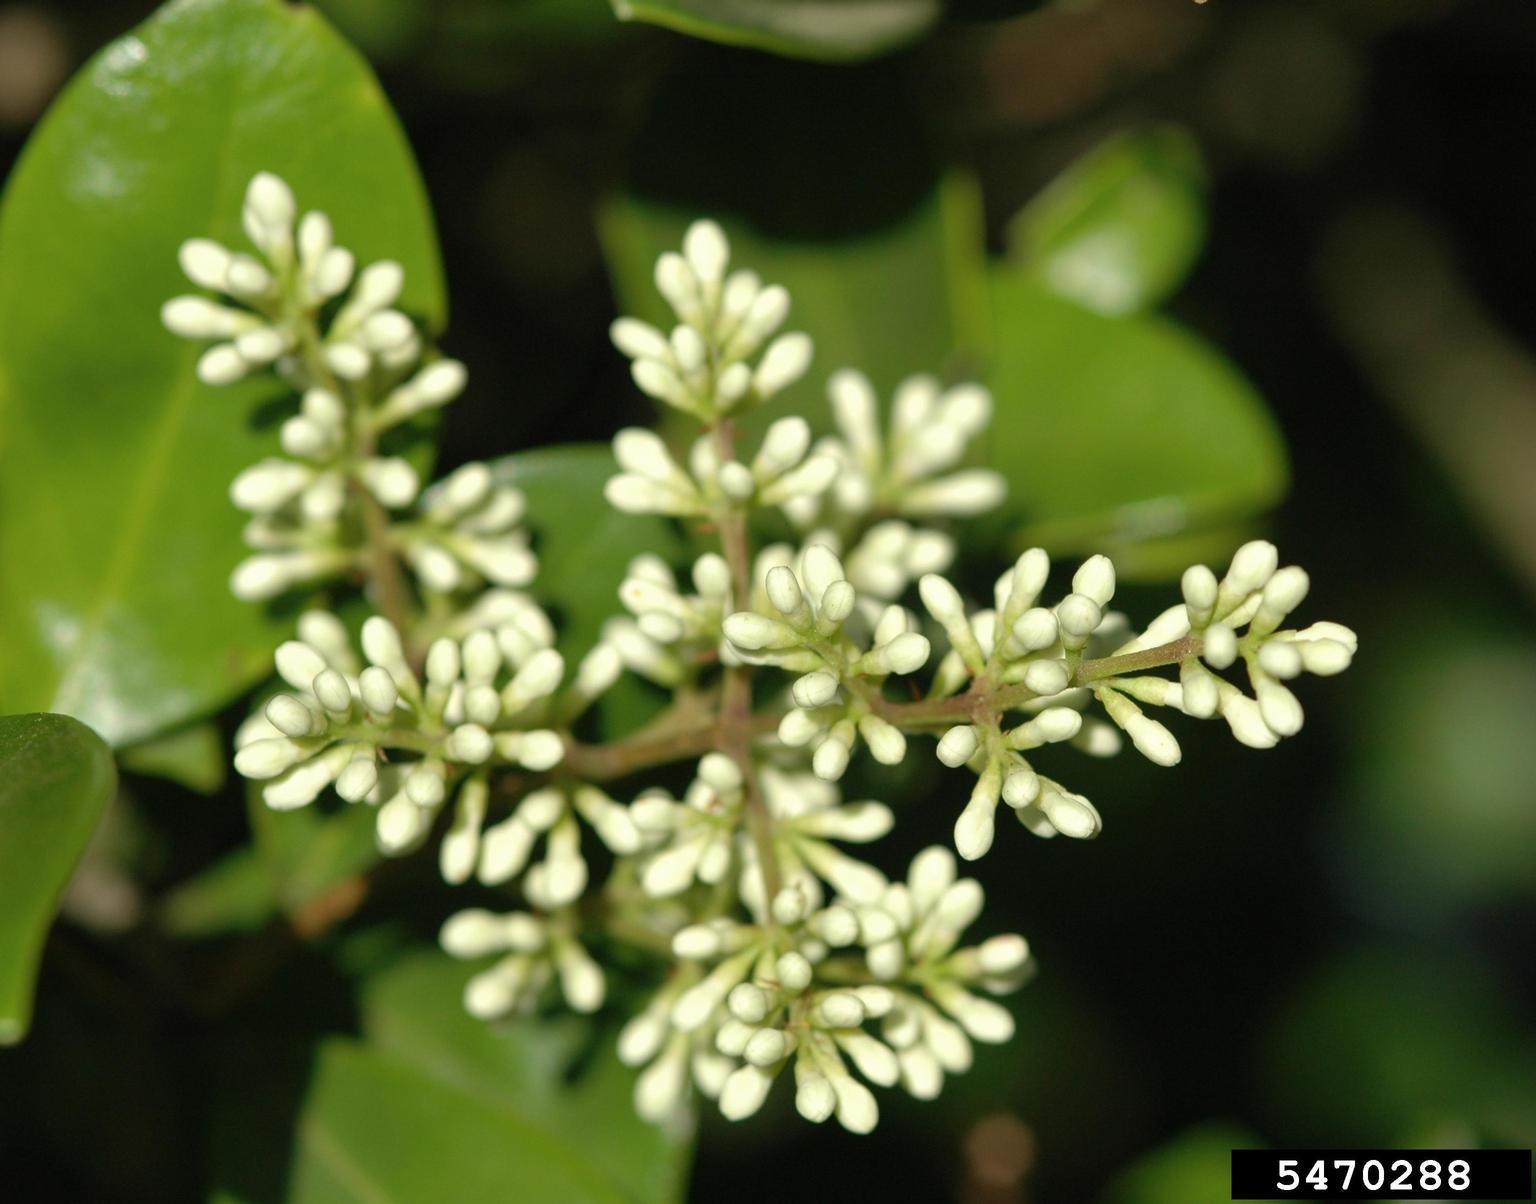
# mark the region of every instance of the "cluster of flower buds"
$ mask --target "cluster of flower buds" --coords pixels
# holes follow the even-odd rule
[[[607,483],[605,494],[611,505],[630,513],[651,513],[682,517],[701,517],[720,513],[723,508],[780,507],[791,513],[802,503],[813,502],[831,486],[839,465],[830,454],[811,452],[811,430],[803,418],[789,417],[771,424],[752,463],[721,459],[714,439],[706,434],[691,445],[687,470],[675,460],[658,434],[641,428],[625,428],[613,440],[614,453],[622,472]]]
[[[1006,485],[1000,473],[984,468],[959,468],[969,445],[988,425],[992,410],[992,397],[982,386],[969,382],[944,391],[934,377],[914,376],[900,383],[894,395],[889,430],[881,434],[878,399],[869,380],[856,370],[842,369],[830,378],[828,391],[839,435],[819,442],[817,452],[835,457],[839,465],[835,486],[825,497],[836,517],[860,518],[879,511],[916,519],[977,515],[993,508],[1006,496]],[[817,498],[795,503],[793,516],[806,525],[816,521],[821,510]]]
[[[701,759],[694,779],[680,801],[661,788],[650,789],[637,798],[629,811],[641,836],[637,878],[644,893],[656,899],[677,896],[695,884],[718,885],[736,872],[739,897],[755,915],[767,914],[762,866],[745,829],[746,786],[740,766],[722,753],[708,753]],[[830,842],[869,843],[887,834],[895,821],[887,806],[874,801],[843,802],[836,787],[810,775],[759,764],[753,769],[772,825],[775,866],[784,883],[815,904],[823,898],[822,881],[841,894],[872,899],[886,886],[880,871],[841,852]]]
[[[643,392],[695,416],[708,428],[679,461],[657,433],[628,428],[612,442],[619,470],[604,490],[615,509],[695,520],[722,537],[686,574],[650,553],[632,559],[601,640],[569,675],[547,614],[521,592],[538,566],[523,532],[524,495],[484,464],[469,464],[425,492],[408,461],[379,453],[378,437],[462,390],[462,365],[422,361],[421,335],[396,307],[402,282],[397,264],[355,270],[322,214],[298,215],[288,187],[266,173],[251,182],[243,218],[255,255],[194,239],[181,250],[188,276],[220,298],[178,297],[163,312],[173,332],[217,341],[198,362],[203,380],[223,384],[271,366],[302,395],[275,455],[241,474],[232,488],[256,554],[235,572],[235,592],[253,599],[361,568],[379,538],[415,572],[427,610],[411,652],[383,617],[362,624],[360,657],[336,616],[307,611],[275,660],[287,687],[239,729],[236,766],[277,810],[306,806],[331,786],[344,801],[377,807],[377,844],[388,855],[416,848],[451,805],[439,859],[444,879],[518,890],[527,911],[460,911],[440,931],[451,956],[487,962],[467,983],[465,1007],[483,1019],[535,1012],[553,987],[580,1013],[603,1006],[606,978],[582,941],[595,909],[617,938],[671,953],[669,974],[619,1038],[641,1116],[663,1123],[686,1114],[695,1088],[734,1120],[756,1113],[787,1068],[801,1115],[867,1133],[879,1119],[872,1085],[931,1099],[973,1060],[973,1044],[1007,1041],[1015,1021],[994,998],[1019,988],[1032,968],[1027,943],[1016,934],[960,945],[984,898],[945,847],[922,851],[899,882],[838,846],[879,841],[896,823],[885,802],[845,800],[838,785],[860,740],[880,764],[902,762],[912,733],[936,736],[938,760],[976,775],[953,840],[968,861],[989,851],[1001,803],[1036,835],[1094,836],[1102,823],[1092,803],[1036,770],[1035,751],[1062,742],[1104,756],[1129,743],[1159,766],[1180,761],[1178,740],[1143,707],[1225,719],[1242,743],[1267,748],[1303,724],[1291,678],[1343,671],[1356,651],[1355,634],[1334,623],[1283,629],[1309,584],[1262,540],[1240,548],[1224,578],[1198,566],[1183,575],[1183,598],[1136,635],[1114,610],[1115,570],[1104,556],[1089,557],[1055,605],[1041,604],[1052,565],[1042,549],[1029,549],[996,581],[990,608],[973,611],[945,573],[957,541],[928,523],[984,512],[1004,496],[1001,476],[963,463],[993,407],[985,389],[915,377],[897,387],[887,428],[870,382],[846,370],[828,383],[837,434],[818,442],[799,416],[770,424],[755,455],[736,459],[733,417],[798,381],[812,356],[805,334],[781,334],[789,295],[730,265],[720,227],[702,220],[657,265],[656,284],[678,318],[670,332],[624,317],[611,330]],[[678,704],[640,735],[597,750],[579,743],[572,727],[626,668],[677,694]],[[657,786],[620,803],[596,780],[697,757],[695,776],[679,797]],[[753,549],[754,512],[778,508],[803,540]],[[947,640],[923,694],[897,698],[888,679],[926,668],[938,630]],[[593,888],[589,852],[615,861],[601,909],[579,905]],[[752,686],[758,666],[782,672],[786,698]],[[1253,695],[1220,676],[1242,658]],[[925,618],[903,606],[915,587]],[[510,777],[519,789],[493,814]]]
[[[919,1099],[937,1096],[945,1075],[969,1068],[973,1041],[1000,1042],[1011,1037],[1014,1022],[1005,1008],[975,993],[1004,994],[1022,985],[1029,968],[1028,945],[1019,936],[998,936],[973,947],[957,948],[962,933],[980,914],[984,893],[974,880],[956,880],[953,855],[932,847],[913,860],[907,880],[822,904],[796,882],[781,889],[761,923],[740,923],[723,917],[682,927],[671,940],[682,967],[622,1033],[618,1052],[629,1065],[645,1066],[636,1086],[640,1114],[660,1122],[686,1105],[691,1081],[731,1119],[743,1119],[760,1109],[777,1077],[793,1062],[796,1108],[815,1124],[834,1116],[849,1131],[867,1133],[878,1121],[878,1104],[863,1080],[880,1087],[901,1086]]]
[[[524,912],[497,915],[484,909],[467,909],[452,916],[442,927],[439,944],[453,957],[476,960],[494,954],[502,955],[491,967],[476,974],[465,986],[464,1003],[468,1013],[485,1020],[533,1012],[550,981],[558,979],[561,996],[572,1010],[589,1014],[601,1007],[607,991],[604,972],[578,940],[573,917],[565,914],[547,918]]]
[[[936,672],[935,695],[993,690],[992,699],[1031,716],[1008,731],[1000,719],[958,724],[940,738],[936,754],[947,766],[969,765],[978,781],[956,824],[956,847],[968,860],[982,856],[993,844],[995,813],[1000,801],[1010,804],[1025,827],[1040,835],[1094,836],[1102,823],[1090,801],[1036,772],[1022,754],[1047,744],[1071,741],[1088,753],[1111,754],[1121,747],[1117,728],[1155,765],[1174,766],[1183,756],[1175,736],[1141,706],[1163,706],[1200,719],[1222,714],[1240,742],[1262,749],[1299,730],[1303,713],[1293,693],[1280,681],[1307,670],[1328,675],[1346,669],[1355,649],[1355,634],[1338,624],[1320,623],[1303,630],[1276,630],[1307,593],[1308,578],[1300,568],[1279,569],[1274,545],[1256,540],[1240,548],[1223,580],[1201,565],[1187,571],[1183,579],[1184,603],[1171,607],[1129,641],[1123,616],[1107,609],[1116,586],[1113,564],[1103,556],[1090,557],[1073,576],[1072,591],[1051,609],[1036,605],[1051,567],[1044,551],[1031,548],[997,583],[995,609],[968,615],[959,593],[946,579],[932,574],[919,582],[922,603],[947,634],[951,646]],[[1085,672],[1085,657],[1123,657],[1164,647],[1178,650],[1179,681],[1150,672]],[[1252,699],[1217,674],[1242,656],[1256,694]],[[1091,697],[1101,703],[1112,727],[1080,713]]]
[[[779,727],[779,739],[790,748],[813,746],[812,767],[818,777],[834,782],[844,774],[857,739],[861,736],[878,762],[899,764],[906,752],[905,735],[873,710],[870,697],[891,674],[911,674],[927,663],[930,651],[928,639],[915,630],[915,619],[908,610],[894,604],[877,611],[867,642],[855,640],[847,628],[861,601],[839,558],[825,544],[811,544],[799,555],[798,564],[772,563],[761,573],[762,609],[735,612],[724,619],[723,632],[739,657],[752,663],[771,664],[797,675],[789,690],[794,704]]]
[[[527,534],[519,526],[526,512],[526,496],[513,486],[498,480],[486,464],[474,461],[453,472],[423,497],[418,519],[397,524],[391,533],[425,590],[439,594],[453,594],[486,586],[519,587],[529,584],[537,573],[537,560],[529,545]]]
[[[562,806],[542,807],[532,796],[514,818],[482,833],[489,797],[487,770],[500,766],[540,772],[552,769],[564,757],[564,742],[555,725],[567,725],[616,680],[621,668],[616,652],[602,645],[582,661],[571,684],[561,691],[565,668],[546,616],[519,594],[498,595],[494,627],[477,628],[462,638],[439,637],[427,651],[423,676],[411,669],[397,631],[383,618],[369,618],[361,629],[361,662],[341,621],[326,612],[310,611],[299,620],[299,637],[278,647],[276,671],[294,692],[277,694],[238,731],[235,767],[243,776],[265,782],[263,797],[276,810],[305,806],[332,784],[340,798],[378,806],[377,837],[381,851],[397,855],[418,845],[444,802],[457,793],[457,811],[440,853],[445,878],[463,882],[477,870],[485,881],[503,881],[521,870],[534,836],[547,830],[550,854],[529,890],[552,904],[570,902],[586,884],[575,832],[562,823]],[[578,807],[606,839],[612,831],[597,807]]]
[[[216,341],[198,359],[198,375],[208,385],[228,385],[256,371],[272,369],[302,394],[298,410],[279,429],[283,457],[271,456],[237,476],[230,492],[235,505],[253,516],[244,534],[254,553],[235,568],[230,587],[241,599],[262,600],[357,569],[362,559],[356,508],[364,495],[388,513],[415,505],[422,483],[408,460],[376,453],[379,436],[425,411],[445,405],[462,391],[467,377],[462,364],[446,358],[422,364],[423,343],[414,323],[396,307],[404,281],[401,265],[383,260],[356,272],[353,253],[334,244],[330,220],[320,211],[299,215],[293,192],[279,177],[263,171],[249,183],[243,210],[243,227],[256,254],[228,249],[207,239],[191,239],[180,248],[181,265],[192,282],[220,295],[220,300],[192,294],[171,299],[161,310],[165,326],[182,337]],[[496,584],[524,584],[531,576],[531,559],[511,529],[521,511],[506,519],[507,503],[477,524],[463,522],[469,508],[445,518],[441,499],[416,522],[401,527],[400,539],[425,565],[424,584],[438,589],[455,557]],[[451,518],[451,550],[427,537]]]
[[[813,348],[809,336],[798,332],[773,336],[788,316],[790,300],[786,289],[776,285],[764,286],[755,273],[745,270],[728,272],[730,249],[722,229],[711,220],[693,222],[685,234],[682,253],[667,252],[658,259],[654,283],[679,322],[669,334],[635,318],[619,318],[610,328],[614,346],[631,359],[633,380],[646,395],[707,421],[757,405],[798,381],[809,367]]]
[[[1305,672],[1327,677],[1349,667],[1358,645],[1354,631],[1340,624],[1323,621],[1302,629],[1281,629],[1281,625],[1305,598],[1311,584],[1305,571],[1297,566],[1279,567],[1277,549],[1267,541],[1253,541],[1239,548],[1221,580],[1204,565],[1186,570],[1181,582],[1184,604],[1169,611],[1156,643],[1191,635],[1197,651],[1180,662],[1180,693],[1170,704],[1197,718],[1221,714],[1238,740],[1254,748],[1268,748],[1301,729],[1304,711],[1285,682]],[[1255,695],[1249,697],[1218,674],[1241,658]],[[1144,637],[1127,646],[1130,651],[1149,646]]]

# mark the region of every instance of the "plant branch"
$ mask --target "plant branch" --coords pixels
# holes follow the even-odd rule
[[[927,699],[909,703],[895,702],[876,694],[870,695],[866,700],[877,715],[904,730],[924,730],[987,718],[1035,700],[1039,696],[1021,683],[989,687],[980,679],[965,693],[939,699]],[[1201,652],[1204,641],[1199,635],[1189,635],[1180,640],[1130,653],[1080,661],[1072,676],[1069,688],[1090,687],[1093,683],[1125,674],[1178,663]]]
[[[362,522],[364,546],[364,571],[373,601],[379,613],[391,623],[400,634],[409,658],[415,660],[413,644],[415,625],[412,595],[390,536],[388,513],[365,486],[356,470],[357,464],[375,454],[375,435],[364,414],[353,413],[350,425],[354,440],[353,457],[348,473],[348,490],[358,505]],[[318,328],[312,314],[307,314],[298,324],[301,361],[309,380],[342,399],[350,395],[325,362]]]

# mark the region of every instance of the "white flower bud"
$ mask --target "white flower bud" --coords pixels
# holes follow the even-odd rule
[[[1029,805],[1035,801],[1040,791],[1040,782],[1038,776],[1027,767],[1020,766],[1011,770],[1005,775],[1001,789],[1002,800],[1010,806],[1016,809]]]
[[[1241,546],[1235,554],[1222,584],[1236,599],[1240,599],[1255,591],[1263,588],[1275,572],[1278,562],[1278,552],[1273,544],[1263,540],[1255,540]]]
[[[1063,835],[1076,839],[1086,839],[1096,836],[1102,827],[1102,821],[1097,811],[1085,797],[1056,788],[1044,791],[1038,804],[1054,828]]]
[[[1227,683],[1220,683],[1220,711],[1238,742],[1254,748],[1269,748],[1278,743],[1279,737],[1266,724],[1258,703]]]
[[[309,755],[305,748],[286,738],[273,737],[253,740],[239,748],[234,759],[234,766],[241,776],[255,780],[271,779],[290,768]]]
[[[812,981],[813,969],[808,959],[799,953],[791,951],[780,956],[775,963],[775,972],[783,988],[792,993],[798,993],[807,989]]]
[[[359,678],[359,688],[364,705],[371,714],[382,716],[391,715],[397,706],[399,698],[398,688],[388,671],[378,666],[370,666],[363,671]]]
[[[292,501],[314,478],[313,469],[288,461],[272,458],[264,460],[240,473],[230,485],[230,499],[237,508],[254,513],[269,513]]]
[[[779,336],[768,346],[753,375],[752,387],[759,397],[767,399],[798,381],[809,368],[813,352],[813,343],[806,334],[795,333]]]
[[[355,754],[338,776],[335,786],[337,794],[347,802],[354,803],[363,801],[376,787],[379,779],[378,768],[373,752],[369,749]]]
[[[822,1025],[829,1028],[856,1028],[865,1021],[865,1012],[863,1003],[856,995],[846,991],[835,991],[827,994],[819,1002],[816,1009],[817,1017]]]
[[[989,469],[971,469],[909,487],[901,497],[900,508],[904,513],[916,516],[942,515],[957,516],[970,516],[983,513],[1001,504],[1007,493],[1006,481],[1001,474]]]
[[[1282,640],[1270,640],[1260,647],[1257,658],[1258,664],[1263,671],[1273,677],[1287,680],[1298,676],[1303,668],[1302,653],[1296,644]]]
[[[1303,724],[1304,716],[1300,703],[1290,690],[1276,681],[1261,678],[1256,684],[1257,701],[1264,724],[1276,735],[1282,737],[1293,735],[1300,731]]]
[[[1180,681],[1182,689],[1183,708],[1187,714],[1197,718],[1210,718],[1216,714],[1219,706],[1219,692],[1216,678],[1196,658],[1188,658],[1180,665]]]
[[[182,243],[178,252],[178,259],[184,273],[197,285],[215,291],[224,291],[231,258],[230,253],[220,244],[204,238],[193,238]]]
[[[399,458],[374,458],[366,461],[361,467],[361,476],[366,487],[383,506],[393,509],[401,509],[414,503],[420,490],[420,481],[415,469],[406,460]]]
[[[791,694],[796,706],[805,709],[812,709],[829,704],[836,696],[839,688],[839,681],[836,675],[826,670],[819,670],[796,679],[792,686]]]
[[[448,737],[445,748],[450,759],[467,764],[482,764],[492,756],[493,746],[491,735],[479,724],[467,723],[455,728]]]
[[[1352,660],[1352,650],[1340,641],[1329,639],[1297,640],[1293,646],[1298,649],[1303,668],[1308,672],[1322,676],[1334,675],[1349,667]]]
[[[683,253],[697,280],[706,286],[719,284],[729,259],[729,244],[720,226],[712,220],[702,219],[691,223],[683,239]]]
[[[1237,658],[1237,640],[1232,628],[1224,624],[1211,624],[1204,634],[1202,656],[1206,663],[1216,670],[1227,669]]]
[[[871,754],[877,762],[887,765],[901,764],[906,752],[906,738],[898,728],[875,715],[869,714],[859,719],[859,730],[869,748]]]
[[[808,423],[797,415],[777,420],[769,426],[759,451],[753,462],[753,473],[764,479],[775,478],[799,464],[805,457],[811,443],[811,431]]]
[[[335,714],[344,715],[350,711],[352,700],[351,688],[345,677],[336,670],[327,668],[315,676],[311,688],[315,696],[324,709]]]
[[[767,1068],[782,1062],[794,1048],[794,1042],[788,1033],[780,1029],[768,1028],[755,1032],[742,1052],[746,1061],[753,1066]]]
[[[801,1116],[812,1123],[822,1123],[831,1116],[836,1106],[837,1099],[831,1083],[825,1076],[807,1068],[807,1063],[802,1059],[796,1062],[797,1087],[795,1105]]]
[[[757,1112],[765,1101],[772,1084],[774,1076],[760,1067],[748,1064],[737,1068],[726,1080],[720,1095],[721,1114],[730,1120],[741,1120]]]
[[[1026,666],[1023,677],[1023,684],[1036,695],[1047,697],[1059,694],[1067,688],[1070,682],[1071,674],[1065,661],[1052,659],[1031,662]]]
[[[1043,650],[1056,644],[1060,635],[1056,615],[1048,609],[1036,607],[1025,611],[1013,626],[1012,631],[1014,638],[1018,640],[1026,653]]]
[[[994,840],[995,814],[998,798],[996,790],[985,790],[979,781],[978,786],[958,818],[954,830],[954,839],[956,850],[964,860],[976,860],[988,852]]]
[[[942,763],[952,768],[956,768],[966,763],[976,752],[979,746],[977,729],[967,724],[950,728],[937,744],[937,756]]]
[[[795,647],[800,643],[800,636],[791,628],[784,624],[752,612],[738,612],[725,617],[723,624],[724,634],[731,643],[747,651],[780,650]]]
[[[629,317],[620,317],[610,325],[610,338],[616,348],[631,359],[646,358],[664,360],[670,353],[670,346],[662,332],[645,322]]]
[[[1181,591],[1190,616],[1192,626],[1197,630],[1209,622],[1216,603],[1219,585],[1214,573],[1204,565],[1195,565],[1186,570],[1181,578]]]
[[[273,697],[267,705],[264,712],[269,722],[287,737],[300,738],[313,734],[317,728],[316,715],[298,699],[288,695],[280,694]]]
[[[750,470],[744,465],[736,461],[728,461],[720,466],[717,477],[721,491],[728,497],[736,501],[744,501],[752,497],[756,489],[756,483]]]

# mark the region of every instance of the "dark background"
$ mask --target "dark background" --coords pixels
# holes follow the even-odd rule
[[[992,924],[1029,935],[1042,973],[1018,999],[1019,1035],[931,1105],[892,1102],[876,1135],[857,1142],[775,1110],[755,1126],[708,1125],[693,1181],[698,1200],[833,1199],[847,1192],[902,1199],[1185,1201],[1217,1198],[1230,1145],[1536,1144],[1536,642],[1530,605],[1536,582],[1536,330],[1531,283],[1536,257],[1536,10],[1521,0],[1100,0],[1001,21],[956,20],[914,48],[865,67],[812,67],[647,29],[605,29],[602,6],[570,26],[533,21],[515,0],[341,0],[321,5],[371,56],[414,144],[439,221],[453,308],[445,347],[473,367],[471,390],[447,420],[446,462],[607,434],[649,414],[605,340],[614,305],[592,220],[596,199],[623,178],[646,175],[641,148],[676,97],[711,81],[741,99],[769,86],[823,98],[897,86],[916,115],[916,141],[868,148],[889,188],[934,162],[964,164],[980,176],[991,235],[1076,153],[1121,126],[1170,119],[1192,130],[1211,166],[1210,240],[1199,266],[1169,307],[1239,363],[1272,406],[1290,447],[1295,485],[1264,530],[1313,574],[1308,613],[1355,626],[1363,649],[1350,675],[1304,685],[1305,732],[1265,755],[1238,748],[1218,725],[1181,725],[1185,764],[1166,774],[1134,758],[1079,767],[1072,783],[1101,804],[1107,829],[1094,844],[1016,843],[981,864]],[[114,1106],[144,1165],[114,1190],[78,1154],[88,1137],[63,1116],[33,1115],[10,1133],[28,1168],[5,1199],[176,1199],[199,1192],[197,1159],[156,1154],[184,1101],[136,1131],[128,1080],[156,1083],[127,1041],[73,1070],[100,1080],[106,1132]],[[52,91],[82,59],[152,10],[146,2],[0,5],[0,171],[9,164]],[[909,824],[911,844],[945,838],[947,811]],[[1163,606],[1150,589],[1129,607],[1148,614]],[[653,189],[687,194],[690,180],[651,180]]]

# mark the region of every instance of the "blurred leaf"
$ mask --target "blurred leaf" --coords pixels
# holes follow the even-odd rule
[[[1536,1135],[1536,1044],[1522,1026],[1509,989],[1469,954],[1423,944],[1412,948],[1365,948],[1338,957],[1313,974],[1281,1011],[1264,1049],[1263,1099],[1276,1112],[1272,1128],[1296,1142],[1327,1143],[1346,1133],[1353,1144],[1393,1146],[1425,1131],[1447,1127],[1469,1129],[1480,1139],[1528,1146]]]
[[[1101,1199],[1101,1204],[1191,1204],[1229,1199],[1231,1183],[1231,1150],[1241,1148],[1260,1148],[1264,1144],[1250,1133],[1229,1124],[1209,1122],[1185,1131],[1135,1162],[1117,1177]]]
[[[619,19],[633,19],[662,25],[696,37],[760,49],[793,57],[823,60],[855,60],[878,55],[916,38],[939,20],[943,6],[940,0],[611,0]]]
[[[327,798],[326,802],[290,811],[274,811],[262,801],[259,784],[252,784],[247,799],[255,849],[267,871],[278,907],[291,916],[341,882],[370,868],[380,857],[374,838],[377,808],[364,803],[349,804]]]
[[[552,1139],[580,1150],[593,1169],[612,1183],[623,1185],[623,1199],[660,1202],[680,1198],[686,1173],[690,1147],[637,1117],[632,1102],[634,1072],[622,1066],[599,1022],[571,1016],[489,1025],[468,1015],[462,1007],[463,987],[472,971],[433,950],[408,959],[364,984],[360,1004],[363,1030],[373,1046],[465,1094],[482,1099],[544,1130]]]
[[[603,498],[604,485],[618,470],[611,450],[606,444],[573,444],[513,454],[491,462],[498,478],[519,488],[528,499],[529,526],[533,529],[540,568],[533,592],[553,613],[560,635],[560,649],[572,663],[598,642],[604,621],[622,611],[616,594],[632,557],[649,551],[676,565],[687,547],[676,527],[665,518],[619,512]]]
[[[210,721],[189,725],[122,750],[119,755],[119,764],[127,772],[166,779],[205,795],[217,793],[227,780],[229,761],[218,726]]]
[[[172,935],[186,939],[198,939],[255,931],[266,925],[276,912],[276,901],[272,878],[261,857],[253,847],[241,846],[171,890],[159,903],[156,915],[161,926]]]
[[[1128,131],[1107,139],[1070,165],[1009,222],[1007,238],[1010,257],[1027,275],[1057,293],[1103,314],[1118,314],[1153,306],[1178,287],[1197,257],[1205,235],[1205,172],[1194,139],[1180,128],[1167,126],[1144,131]]]
[[[162,926],[178,936],[197,939],[259,929],[280,913],[293,917],[343,882],[371,868],[379,859],[374,837],[376,810],[366,804],[342,805],[332,810],[322,803],[292,811],[275,812],[264,805],[258,784],[248,791],[252,842],[233,850],[170,892],[161,902],[159,916]]]
[[[48,708],[79,715],[116,745],[139,741],[214,708],[261,676],[285,623],[229,594],[226,578],[241,554],[241,515],[222,500],[235,473],[277,447],[275,426],[252,418],[285,389],[261,378],[216,391],[192,374],[199,348],[164,332],[158,320],[162,301],[190,288],[177,269],[176,248],[188,236],[207,235],[243,246],[238,214],[244,185],[258,169],[278,171],[294,185],[302,204],[326,210],[360,259],[395,258],[407,268],[405,307],[438,325],[444,313],[440,273],[426,200],[403,137],[368,67],[312,10],[268,0],[193,0],[169,6],[96,57],[71,84],[34,136],[9,183],[0,224],[0,539],[0,620],[7,633],[0,672],[6,709]]]
[[[74,719],[58,715],[35,714],[0,718],[0,883],[4,883],[5,905],[0,914],[0,1044],[12,1044],[24,1037],[31,1019],[33,985],[44,940],[61,894],[115,786],[115,770],[109,749],[95,733]]]
[[[336,1204],[339,1200],[371,1204],[408,1204],[450,1196],[455,1204],[504,1204],[509,1200],[537,1204],[623,1204],[645,1198],[598,1171],[590,1157],[591,1147],[602,1144],[602,1130],[590,1129],[576,1145],[546,1131],[539,1122],[495,1101],[459,1088],[413,1066],[354,1041],[335,1038],[322,1043],[303,1103],[282,1200],[289,1204]],[[217,1200],[246,1199],[219,1192]]]
[[[1391,657],[1369,658],[1349,685],[1353,695],[1351,741],[1355,761],[1330,844],[1342,886],[1373,910],[1411,919],[1415,924],[1516,898],[1536,898],[1536,809],[1531,806],[1530,783],[1536,779],[1536,743],[1529,738],[1531,716],[1536,713],[1536,645],[1520,629],[1485,618],[1464,595],[1405,601],[1399,617],[1379,619],[1371,641],[1393,650]]]
[[[815,342],[815,361],[807,376],[743,424],[748,435],[765,422],[793,413],[804,416],[820,431],[830,425],[824,382],[839,367],[857,367],[870,377],[885,398],[901,379],[918,372],[939,373],[951,362],[964,318],[956,311],[976,298],[952,293],[965,268],[955,268],[946,255],[956,228],[968,225],[973,198],[967,183],[957,178],[928,195],[891,225],[847,238],[823,241],[765,234],[727,216],[721,221],[731,241],[733,266],[751,267],[767,282],[785,286],[794,304],[784,329],[810,332]],[[603,228],[623,312],[669,328],[676,323],[652,284],[652,269],[659,253],[679,247],[694,212],[626,197],[611,203],[603,213]],[[973,252],[979,265],[979,239]]]
[[[719,220],[732,240],[732,267],[748,268],[791,291],[792,309],[784,329],[808,331],[815,340],[815,361],[806,377],[744,423],[748,438],[777,416],[800,414],[822,431],[830,425],[824,382],[839,367],[862,369],[885,395],[907,374],[964,371],[989,332],[979,197],[970,178],[943,170],[923,142],[920,115],[913,109],[907,80],[887,64],[835,69],[798,64],[739,62],[720,65],[707,58],[695,71],[678,74],[658,96],[635,148],[626,192],[610,199],[600,212],[600,229],[620,311],[670,328],[675,322],[652,282],[657,255],[678,248],[689,222],[704,215]]]
[[[1167,557],[1155,557],[1156,544],[1141,548],[1138,566],[1146,577],[1175,573],[1185,566],[1183,540],[1206,528],[1225,527],[1261,512],[1284,495],[1288,473],[1285,451],[1275,422],[1254,389],[1223,357],[1193,334],[1156,316],[1105,317],[1055,296],[1029,280],[1001,271],[994,276],[995,352],[988,379],[998,406],[990,434],[991,461],[1007,475],[1011,490],[1004,514],[1022,527],[1017,538],[1065,555],[1097,550],[1114,555],[1149,540],[1166,540]]]

